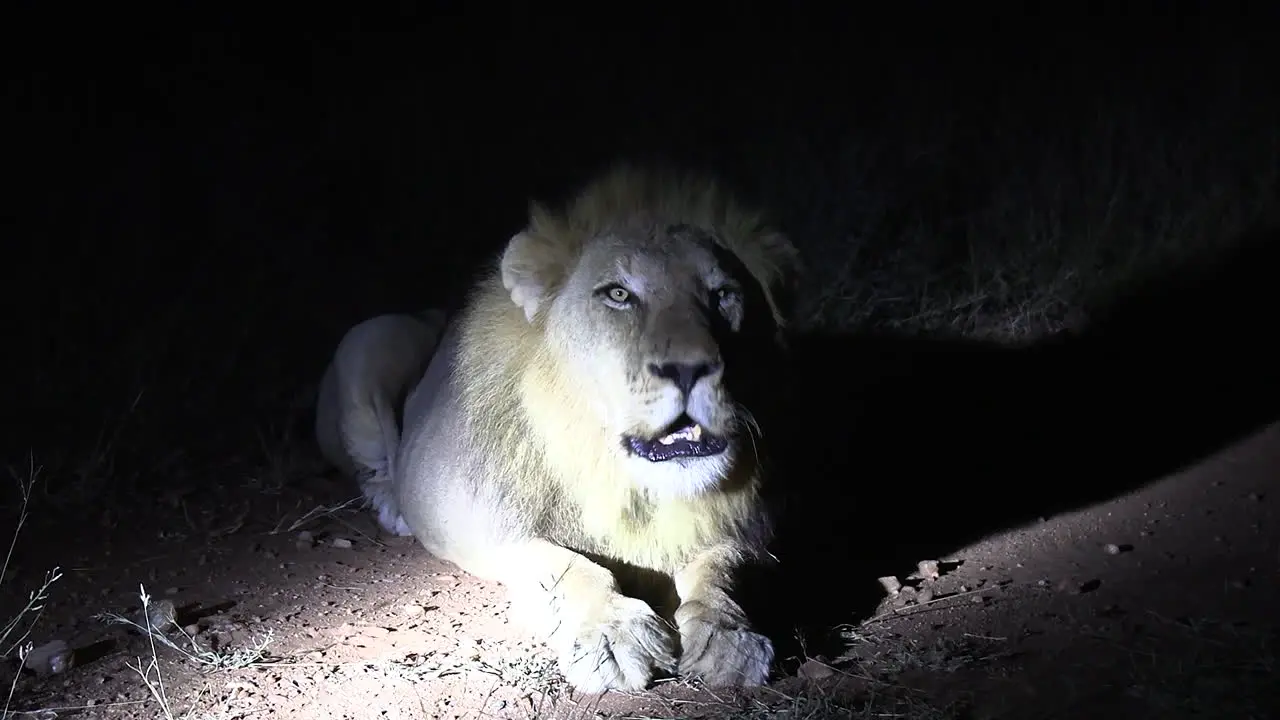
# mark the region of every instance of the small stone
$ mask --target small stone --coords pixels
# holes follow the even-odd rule
[[[40,676],[53,675],[63,673],[74,664],[74,653],[65,641],[58,639],[34,648],[27,652],[23,661],[26,667]]]
[[[890,597],[898,595],[902,587],[901,582],[894,576],[886,576],[878,578],[878,581],[882,586]]]
[[[409,603],[402,606],[402,614],[407,617],[417,617],[421,616],[425,613],[425,609],[420,605],[416,603]]]
[[[917,602],[921,604],[927,603],[933,600],[934,596],[934,591],[930,588],[927,587],[920,590],[917,595]]]
[[[166,633],[175,623],[176,607],[172,600],[164,599],[147,605],[146,612],[139,624],[150,628],[153,632]]]
[[[917,567],[920,577],[929,580],[933,580],[939,578],[939,563],[935,560],[925,560],[918,562]]]
[[[344,549],[350,549],[353,544],[349,539],[343,538],[333,538],[332,543],[333,547]]]

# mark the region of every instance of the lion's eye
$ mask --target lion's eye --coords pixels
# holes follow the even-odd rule
[[[629,307],[633,302],[633,296],[631,292],[622,286],[614,284],[601,288],[598,292],[608,304],[615,307],[622,308]]]

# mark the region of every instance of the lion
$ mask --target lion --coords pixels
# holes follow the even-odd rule
[[[800,262],[791,241],[709,179],[618,166],[593,181],[558,213],[532,203],[527,227],[513,236],[445,329],[439,315],[384,315],[359,324],[344,337],[323,384],[316,434],[330,461],[356,477],[386,531],[415,536],[428,551],[475,576],[505,585],[516,613],[546,640],[568,682],[583,693],[642,689],[659,676],[678,674],[715,686],[755,686],[767,682],[775,652],[770,639],[755,631],[733,592],[739,569],[769,562],[770,520],[761,495],[764,467],[759,427],[730,381],[747,383],[753,361],[783,348],[783,294]]]

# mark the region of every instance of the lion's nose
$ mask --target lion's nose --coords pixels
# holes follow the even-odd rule
[[[719,362],[680,363],[672,362],[659,364],[651,363],[648,367],[650,373],[657,377],[669,380],[676,384],[684,395],[688,396],[697,382],[702,378],[715,373],[721,368]]]

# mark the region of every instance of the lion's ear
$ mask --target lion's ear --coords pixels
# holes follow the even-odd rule
[[[789,314],[794,302],[794,297],[800,277],[803,271],[803,265],[798,250],[787,236],[780,232],[772,232],[764,239],[764,255],[768,269],[771,301],[776,318],[781,322]]]
[[[798,277],[803,268],[797,249],[784,233],[773,231],[767,231],[756,235],[750,243],[738,244],[735,249],[748,271],[761,285],[767,302],[778,325],[785,324],[785,320],[790,311]]]
[[[500,266],[503,285],[510,293],[513,302],[523,310],[528,321],[532,322],[537,313],[552,297],[560,278],[561,270],[557,261],[559,254],[553,244],[536,233],[526,231],[517,234],[509,241],[501,259]]]

